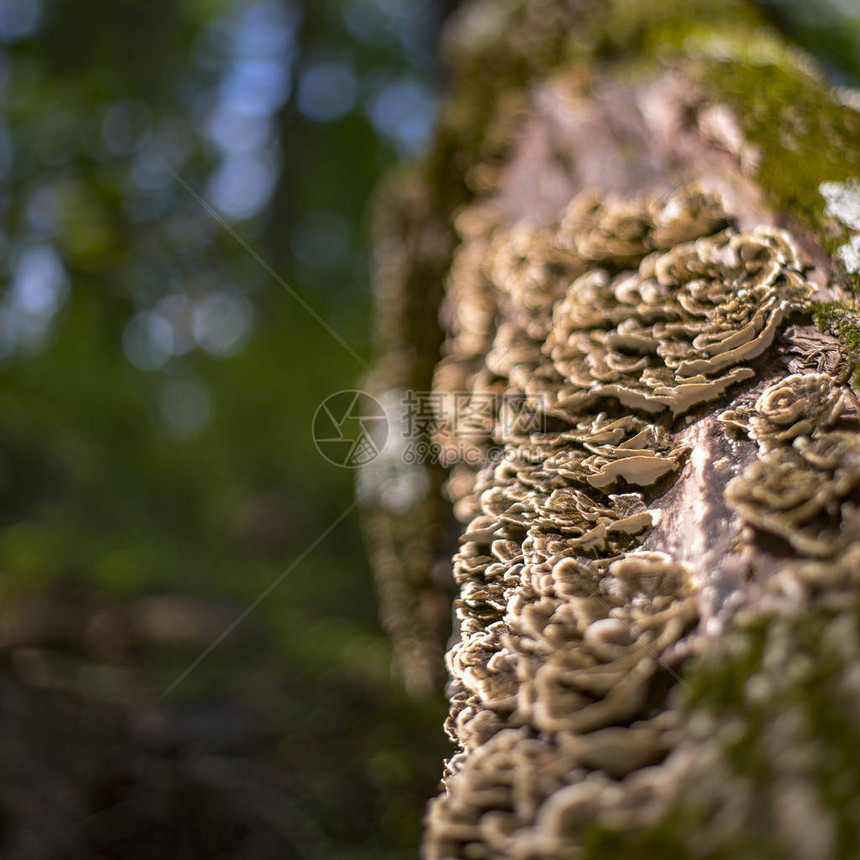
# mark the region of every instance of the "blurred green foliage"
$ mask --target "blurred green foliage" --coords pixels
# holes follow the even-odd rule
[[[762,6],[770,12],[776,22],[799,45],[813,54],[835,83],[856,87],[860,77],[860,5],[852,0],[762,0]]]
[[[0,82],[5,114],[0,130],[3,285],[0,289],[0,574],[7,607],[38,596],[130,607],[146,595],[167,594],[210,600],[243,611],[352,503],[354,474],[326,463],[315,451],[310,431],[313,414],[326,395],[358,385],[364,369],[217,220],[222,218],[369,363],[368,197],[381,172],[422,143],[432,118],[438,9],[432,4],[390,0],[326,0],[322,2],[199,0],[133,2],[0,0]],[[228,639],[171,692],[168,701],[179,713],[216,700],[271,700],[279,732],[259,754],[273,756],[303,787],[297,802],[325,835],[325,857],[414,857],[424,800],[433,792],[446,745],[441,735],[442,701],[408,702],[390,673],[389,645],[378,627],[372,583],[354,510],[259,606],[245,624],[259,634],[237,649]],[[201,651],[194,643],[143,649],[130,659],[153,691],[167,688]],[[175,176],[213,207],[211,214]]]

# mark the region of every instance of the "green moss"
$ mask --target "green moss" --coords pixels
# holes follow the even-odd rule
[[[691,39],[698,33],[720,33],[735,32],[748,34],[766,26],[758,8],[746,0],[728,0],[719,4],[701,0],[659,0],[659,2],[643,3],[639,0],[616,0],[604,7],[607,13],[599,26],[602,31],[600,40],[595,40],[595,55],[625,61],[633,57],[657,57],[686,49]]]
[[[854,381],[855,388],[860,387],[860,310],[854,305],[833,301],[835,302],[814,302],[811,308],[813,319],[820,330],[833,334],[838,340],[847,359],[856,370]]]
[[[857,175],[860,164],[860,147],[857,134],[860,123],[857,112],[835,102],[827,83],[789,63],[755,65],[733,62],[713,62],[705,69],[703,77],[714,98],[726,101],[734,107],[749,140],[760,147],[762,157],[757,178],[776,208],[787,212],[823,232],[823,201],[818,189],[823,180],[840,180]]]
[[[456,85],[426,168],[438,188],[440,178],[456,191],[457,204],[469,196],[462,183],[463,172],[480,158],[486,132],[503,93],[527,88],[531,82],[562,66],[569,72],[580,69],[584,80],[600,66],[611,66],[616,76],[639,80],[669,64],[682,61],[712,99],[733,106],[749,141],[760,148],[761,158],[757,179],[775,207],[813,227],[824,240],[823,203],[817,188],[822,181],[860,175],[860,115],[835,101],[830,87],[810,63],[770,26],[757,4],[736,0],[717,4],[704,0],[659,0],[645,5],[638,0],[614,0],[589,11],[574,28],[531,32],[522,41],[531,47],[526,53],[516,48],[512,32],[535,26],[514,9],[497,38],[457,62]]]
[[[696,797],[696,785],[682,786],[675,806],[660,823],[635,833],[592,828],[584,836],[585,857],[596,860],[610,856],[619,860],[657,860],[707,856],[711,860],[746,858],[760,860],[784,856],[784,850],[774,838],[778,818],[774,790],[783,784],[787,774],[802,779],[834,824],[835,857],[859,856],[860,838],[855,822],[854,800],[860,795],[860,772],[853,766],[860,756],[860,727],[855,720],[856,707],[844,683],[846,673],[856,668],[828,628],[837,616],[832,610],[814,609],[792,619],[767,617],[732,634],[734,644],[743,638],[744,648],[720,647],[688,665],[684,674],[688,691],[683,708],[691,719],[704,712],[719,724],[744,724],[744,733],[725,748],[725,761],[731,775],[752,789],[750,814],[741,832],[719,848],[705,852],[696,848],[699,835],[718,812],[709,805],[710,798]],[[794,715],[799,719],[795,746],[787,751],[777,739],[785,736],[784,721]],[[749,697],[749,682],[752,677],[767,678],[771,691],[768,696]],[[780,665],[773,665],[773,651],[781,652]],[[776,634],[780,644],[775,649],[769,642]]]
[[[791,47],[766,21],[754,5],[740,1],[718,4],[667,0],[653,5],[626,0],[616,0],[611,17],[605,23],[604,41],[612,46],[612,54],[641,76],[645,66],[652,68],[686,58],[694,64],[687,72],[698,78],[710,99],[732,105],[748,140],[760,148],[761,160],[756,178],[776,208],[802,220],[823,234],[823,201],[817,189],[822,181],[860,176],[860,119],[856,111],[835,101],[831,88],[808,59]]]
[[[727,751],[734,774],[753,780],[763,812],[761,831],[752,837],[767,842],[767,819],[771,812],[770,788],[778,784],[785,774],[777,758],[784,753],[773,745],[777,723],[792,712],[801,716],[802,734],[797,743],[811,755],[803,770],[803,775],[822,807],[832,815],[838,830],[838,856],[857,856],[858,833],[854,823],[853,801],[860,793],[860,775],[853,766],[860,755],[860,736],[851,699],[842,683],[846,672],[854,668],[826,631],[837,615],[828,610],[811,610],[789,621],[770,619],[749,634],[754,646],[747,655],[716,670],[702,667],[693,670],[696,684],[706,687],[728,673],[734,693],[726,697],[711,697],[710,711],[721,719],[743,718],[747,731],[742,740]],[[788,625],[780,635],[781,647],[789,647],[783,665],[769,666],[764,647],[776,624]],[[753,703],[743,694],[752,675],[767,677],[774,682],[772,694]],[[781,674],[792,671],[791,683],[786,683]],[[699,708],[692,697],[687,707]],[[860,616],[855,608],[855,619]]]
[[[736,652],[730,660],[716,659],[712,660],[702,659],[692,662],[685,671],[685,707],[689,710],[700,708],[716,709],[737,708],[742,706],[744,698],[744,686],[738,679],[750,677],[761,662],[766,638],[767,628],[766,622],[760,622],[744,629],[742,636],[737,639]]]
[[[588,830],[583,837],[583,846],[587,860],[603,860],[610,857],[614,860],[686,860],[693,856],[679,835],[675,822],[666,821],[641,833],[611,831],[595,828]]]
[[[641,73],[681,59],[693,60],[694,67],[687,71],[698,78],[711,99],[733,106],[748,140],[760,147],[762,158],[757,177],[774,206],[820,229],[824,205],[817,188],[822,181],[860,175],[860,118],[855,111],[835,101],[831,88],[811,63],[770,26],[757,4],[737,0],[716,4],[709,2],[670,0],[644,4],[635,0],[615,0],[599,25],[601,32],[592,36],[593,58],[603,57],[617,61],[621,71]]]

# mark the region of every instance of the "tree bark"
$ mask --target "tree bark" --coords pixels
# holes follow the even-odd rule
[[[398,443],[364,471],[370,544],[403,675],[415,690],[430,689],[438,676],[450,589],[443,575],[451,510],[460,532],[453,563],[455,627],[447,657],[451,714],[446,727],[457,747],[445,770],[444,790],[428,809],[425,858],[714,857],[838,858],[860,855],[857,704],[860,694],[860,441],[853,375],[860,335],[853,298],[860,262],[860,116],[845,93],[833,90],[808,57],[789,45],[746,3],[516,0],[469,4],[454,20],[445,45],[453,81],[426,161],[390,182],[378,205],[379,362],[370,389],[396,412],[407,391],[432,392],[434,457],[404,462],[405,428],[395,426]]]

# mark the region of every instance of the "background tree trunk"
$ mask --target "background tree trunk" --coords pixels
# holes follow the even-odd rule
[[[404,440],[364,471],[367,525],[387,622],[396,639],[404,676],[415,690],[432,686],[449,623],[445,557],[451,529],[441,490],[460,525],[460,547],[454,557],[456,626],[448,656],[452,710],[447,728],[458,747],[427,818],[426,858],[552,858],[612,856],[849,857],[860,853],[857,707],[860,659],[860,439],[851,377],[860,333],[852,304],[860,258],[860,118],[849,93],[834,91],[809,58],[785,43],[748,3],[518,0],[469,4],[455,17],[445,46],[453,78],[432,151],[422,164],[392,180],[378,203],[379,362],[371,388],[397,411],[406,391],[434,391],[436,452],[450,467],[403,456]]]

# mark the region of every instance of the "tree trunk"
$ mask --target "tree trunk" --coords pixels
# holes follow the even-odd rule
[[[378,204],[380,359],[370,387],[396,414],[408,391],[431,400],[433,448],[406,457],[416,432],[404,419],[382,457],[364,470],[367,528],[379,576],[384,616],[395,637],[402,671],[414,690],[432,687],[446,629],[448,599],[440,564],[449,531],[441,491],[459,524],[460,544],[453,561],[456,625],[447,656],[451,713],[447,728],[458,748],[445,771],[444,791],[429,807],[424,853],[428,860],[456,858],[685,857],[859,857],[860,750],[860,439],[852,377],[860,331],[853,305],[860,253],[860,116],[802,54],[788,45],[744,2],[597,0],[490,0],[465,7],[453,23],[445,46],[453,80],[430,156],[391,182]]]

